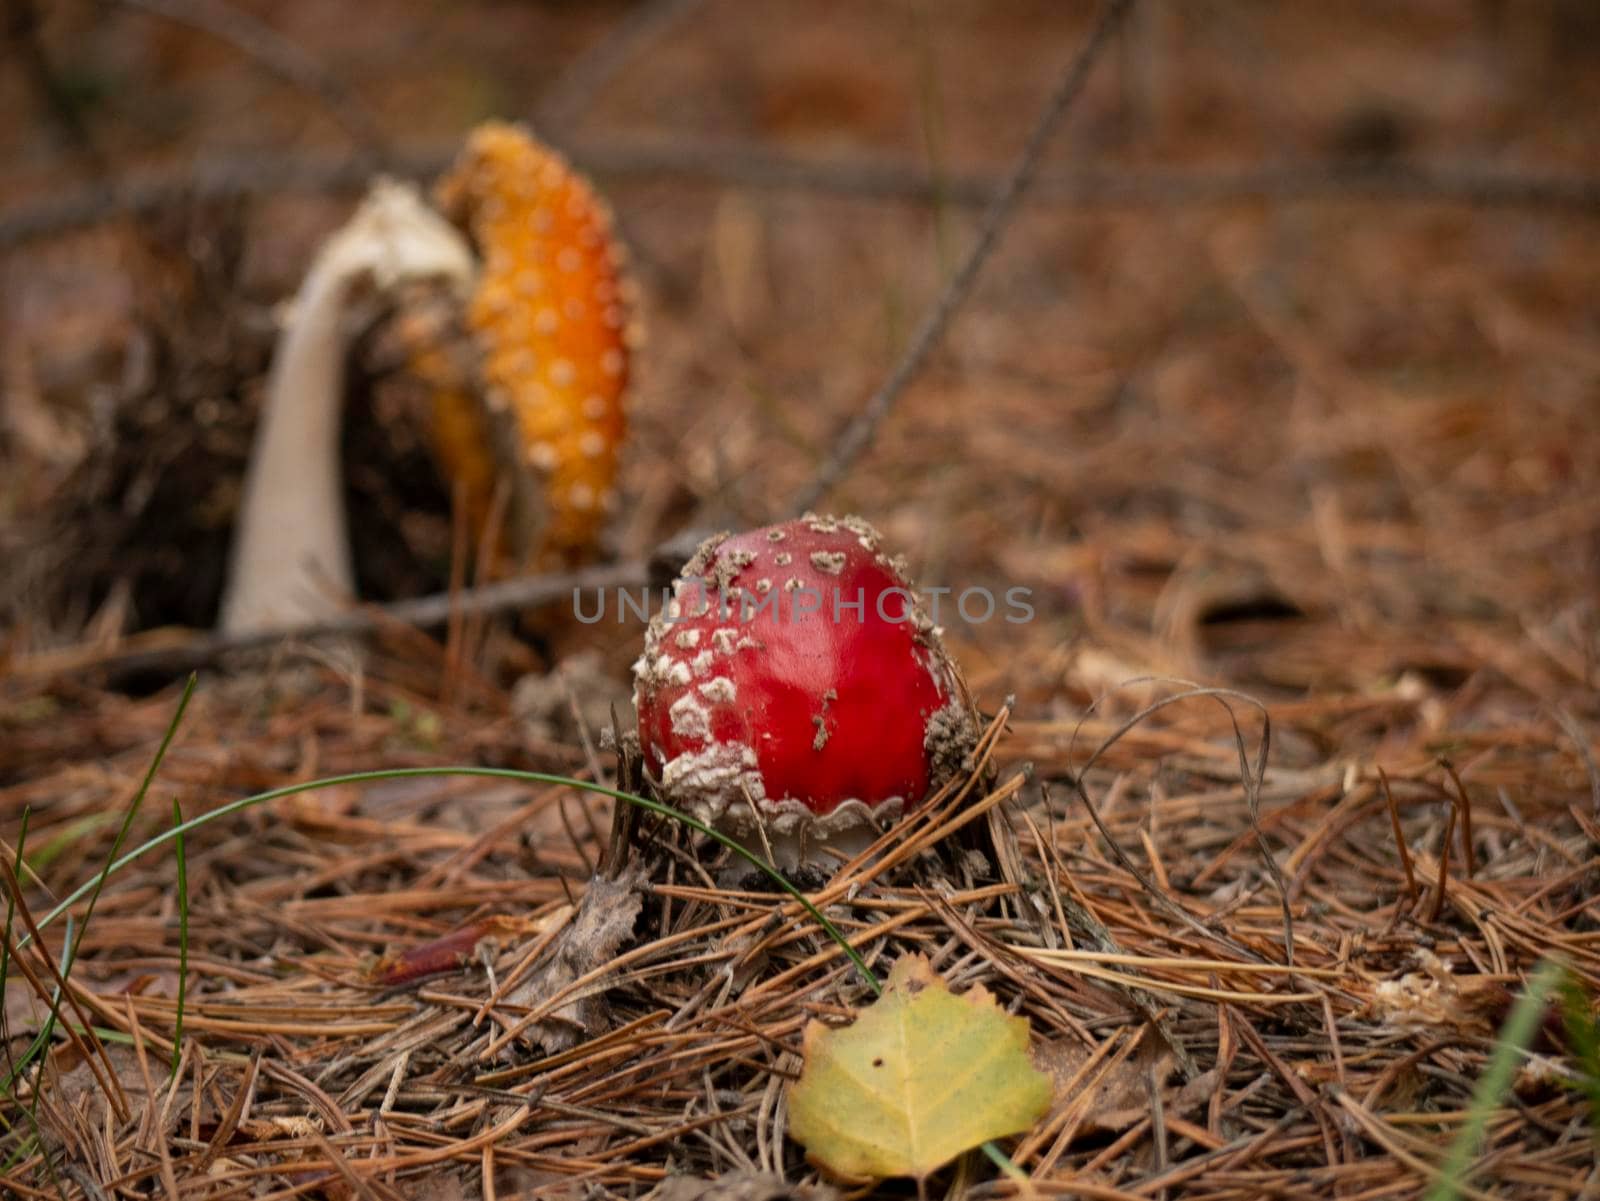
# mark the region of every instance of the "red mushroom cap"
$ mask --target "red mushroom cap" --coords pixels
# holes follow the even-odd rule
[[[780,833],[812,830],[819,839],[844,826],[892,821],[950,778],[975,742],[976,727],[964,685],[898,563],[881,550],[878,533],[862,519],[809,516],[735,536],[719,535],[704,542],[676,581],[673,598],[648,626],[643,654],[634,666],[640,737],[646,763],[670,803],[734,830],[756,825],[746,801],[754,804],[763,827]]]

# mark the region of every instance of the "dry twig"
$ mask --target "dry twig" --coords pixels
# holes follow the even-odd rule
[[[119,5],[201,31],[224,42],[293,87],[316,99],[355,142],[367,171],[389,159],[388,141],[370,110],[337,74],[325,66],[300,46],[248,12],[219,0],[110,0]]]
[[[795,514],[813,509],[835,486],[867,448],[900,395],[913,381],[960,306],[964,302],[1035,177],[1040,162],[1057,125],[1081,91],[1091,69],[1132,0],[1104,0],[1089,33],[1040,112],[1006,183],[986,209],[973,245],[917,329],[890,376],[839,433],[813,479],[789,507]]]

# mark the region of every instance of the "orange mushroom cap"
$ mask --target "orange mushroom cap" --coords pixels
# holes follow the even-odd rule
[[[435,388],[435,446],[444,469],[465,493],[469,516],[479,527],[489,507],[496,441],[489,430],[498,415],[510,414],[513,451],[543,481],[544,525],[529,552],[534,561],[572,561],[593,545],[615,497],[614,485],[625,420],[623,400],[634,333],[629,310],[632,288],[622,273],[622,251],[613,235],[610,210],[585,179],[522,126],[493,121],[478,127],[434,194],[442,212],[468,231],[481,257],[480,274],[465,317],[480,354],[481,404],[460,385]]]

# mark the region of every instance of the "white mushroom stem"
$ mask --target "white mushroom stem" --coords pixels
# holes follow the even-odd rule
[[[274,354],[262,416],[253,444],[221,613],[221,627],[229,633],[292,626],[329,617],[353,597],[354,577],[344,509],[339,455],[347,333],[344,320],[358,283],[369,280],[382,291],[411,278],[445,278],[464,295],[472,286],[473,260],[467,242],[408,185],[378,179],[351,220],[324,243],[302,285]]]
[[[814,865],[830,873],[842,863],[864,852],[882,832],[868,821],[840,825],[830,830],[815,830],[804,827],[751,829],[746,828],[730,832],[752,855],[791,875],[802,866]],[[742,859],[731,863],[729,875],[736,879],[748,874],[750,868]]]
[[[765,803],[759,819],[752,815],[749,804],[732,805],[719,813],[700,812],[695,814],[738,842],[754,856],[789,874],[807,865],[829,871],[866,850],[890,826],[900,819],[903,804],[897,798],[873,809],[857,800],[846,801],[831,814],[817,818],[801,802],[785,801],[775,807]],[[729,883],[743,878],[750,868],[742,859],[728,863],[722,882]]]

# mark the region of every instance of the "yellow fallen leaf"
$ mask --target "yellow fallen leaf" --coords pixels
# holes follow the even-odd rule
[[[803,1073],[788,1095],[789,1131],[816,1162],[841,1175],[856,1177],[926,1176],[957,1155],[984,1142],[1030,1128],[1050,1106],[1051,1080],[1033,1066],[1028,1057],[1029,1026],[1025,1018],[1005,1015],[981,985],[958,997],[949,992],[922,955],[911,955],[896,962],[883,995],[848,1027],[834,1029],[812,1020],[805,1029]]]

